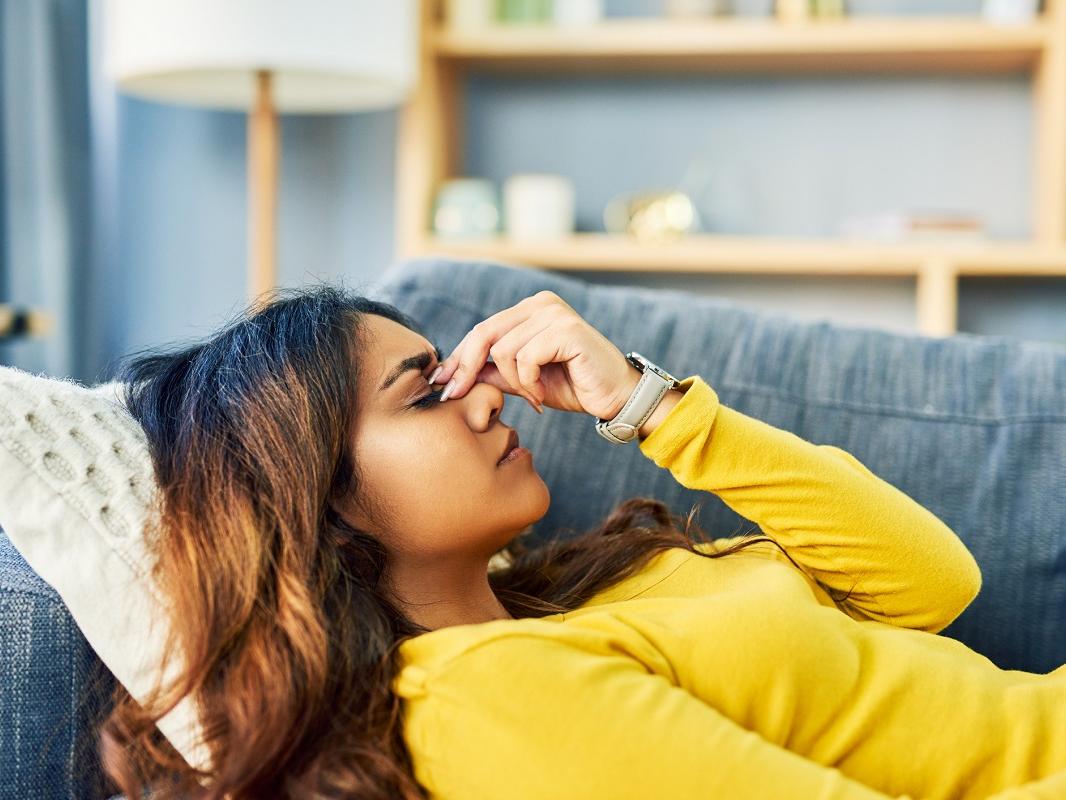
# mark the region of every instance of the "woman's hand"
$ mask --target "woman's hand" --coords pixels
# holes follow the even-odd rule
[[[544,290],[476,324],[441,364],[431,381],[438,384],[449,381],[455,384],[441,396],[442,400],[461,397],[478,381],[490,383],[507,393],[524,397],[539,413],[541,404],[564,411],[580,411],[609,420],[619,412],[642,375],[612,342],[588,323],[554,292]]]

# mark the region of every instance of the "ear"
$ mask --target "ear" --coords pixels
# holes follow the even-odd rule
[[[334,513],[341,518],[345,524],[361,532],[377,531],[382,527],[362,505],[357,498],[351,495],[347,495],[330,501],[329,506]]]

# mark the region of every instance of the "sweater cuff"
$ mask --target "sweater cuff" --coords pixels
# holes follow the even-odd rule
[[[705,430],[710,427],[717,413],[719,402],[717,393],[697,374],[682,380],[677,388],[683,395],[647,438],[639,442],[639,450],[659,466],[664,466],[681,445],[690,439],[695,431]]]

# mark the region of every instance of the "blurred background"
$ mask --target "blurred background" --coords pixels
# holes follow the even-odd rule
[[[971,333],[1066,342],[1066,22],[1059,4],[1000,0],[765,0],[476,0],[412,4],[408,15],[352,0],[365,22],[396,24],[389,34],[409,37],[414,83],[392,104],[357,110],[288,110],[278,82],[274,282],[281,287],[334,278],[365,290],[397,259],[429,254],[485,258],[569,273],[593,282],[664,287],[726,298],[796,317],[931,335]],[[1,0],[0,10],[0,332],[0,362],[90,382],[102,381],[116,358],[136,348],[207,335],[249,301],[252,193],[249,156],[250,110],[149,97],[121,84],[115,73],[114,6],[98,0]],[[137,43],[149,51],[173,27],[162,23]],[[312,15],[317,1],[289,5]]]

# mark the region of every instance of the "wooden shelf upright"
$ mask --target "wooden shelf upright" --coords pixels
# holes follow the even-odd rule
[[[496,260],[546,269],[697,273],[913,276],[916,280],[916,304],[919,332],[937,337],[957,331],[957,283],[961,275],[1012,276],[1066,276],[1066,0],[1046,0],[1039,20],[1027,25],[997,25],[966,18],[847,18],[839,20],[663,19],[608,19],[591,28],[563,29],[550,26],[496,25],[475,34],[445,29],[438,0],[421,0],[421,81],[401,114],[397,166],[397,255],[402,258],[431,254]],[[1034,129],[1032,168],[1032,239],[976,242],[885,243],[698,234],[670,244],[643,245],[621,235],[580,233],[556,242],[515,243],[502,236],[458,240],[433,237],[430,222],[434,195],[442,180],[460,175],[463,137],[463,85],[467,73],[640,75],[655,72],[679,74],[880,72],[1031,73]]]

